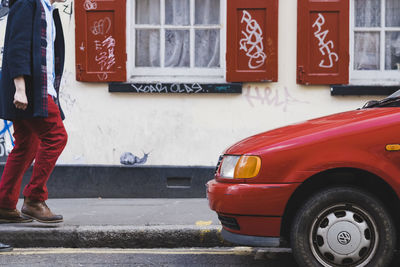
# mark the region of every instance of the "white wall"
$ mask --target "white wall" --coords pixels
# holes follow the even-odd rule
[[[120,155],[125,152],[131,152],[139,157],[143,156],[143,152],[151,152],[146,165],[201,165],[208,166],[215,165],[220,154],[226,147],[247,136],[288,124],[320,116],[357,108],[372,97],[332,97],[328,86],[300,86],[296,84],[296,49],[297,19],[296,0],[279,0],[279,83],[267,83],[244,84],[242,95],[197,95],[171,94],[157,95],[118,93],[108,93],[108,84],[98,83],[82,83],[75,80],[74,18],[63,12],[66,5],[71,5],[71,0],[65,4],[59,4],[63,22],[66,41],[66,62],[64,78],[61,87],[61,102],[66,116],[65,125],[69,135],[68,144],[58,163],[65,164],[120,164]]]

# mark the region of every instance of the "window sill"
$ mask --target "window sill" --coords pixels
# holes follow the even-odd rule
[[[166,94],[206,94],[210,93],[215,94],[242,94],[242,83],[207,83],[203,84],[197,83],[109,83],[109,92],[114,93],[147,93]]]
[[[203,84],[226,83],[226,78],[218,72],[216,73],[204,75],[200,73],[189,75],[181,75],[177,74],[176,70],[173,70],[163,75],[160,73],[152,75],[148,74],[144,76],[140,75],[130,76],[127,81],[127,83],[149,84],[164,83],[186,83],[188,84],[197,82],[198,84],[201,80],[202,85]]]
[[[331,88],[331,95],[334,96],[350,96],[371,95],[382,95],[386,96],[391,94],[395,92],[400,89],[400,85],[396,86],[368,86],[348,85],[332,85]]]

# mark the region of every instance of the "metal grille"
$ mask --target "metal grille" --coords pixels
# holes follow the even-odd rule
[[[222,225],[228,228],[235,230],[240,230],[240,228],[239,224],[238,224],[236,219],[231,217],[228,217],[218,214],[218,217],[221,222]]]

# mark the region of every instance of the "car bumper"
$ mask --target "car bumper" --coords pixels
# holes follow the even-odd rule
[[[278,237],[267,237],[253,236],[243,235],[232,233],[224,229],[221,232],[221,234],[224,239],[225,240],[235,244],[243,245],[243,246],[264,247],[279,247],[280,245],[280,238]]]
[[[284,212],[288,200],[299,184],[237,184],[223,183],[213,180],[207,183],[207,195],[209,202],[210,208],[218,213],[220,221],[226,231],[239,235],[258,237],[280,237],[281,218]]]

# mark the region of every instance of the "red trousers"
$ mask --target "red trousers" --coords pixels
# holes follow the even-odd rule
[[[45,201],[48,197],[48,193],[46,185],[49,177],[55,166],[57,160],[64,148],[67,142],[67,134],[64,127],[58,107],[54,102],[51,96],[48,96],[48,118],[33,118],[13,121],[15,145],[8,157],[0,182],[0,208],[15,209],[18,201],[23,176],[34,160],[33,173],[30,181],[23,191],[24,196],[37,201]]]

